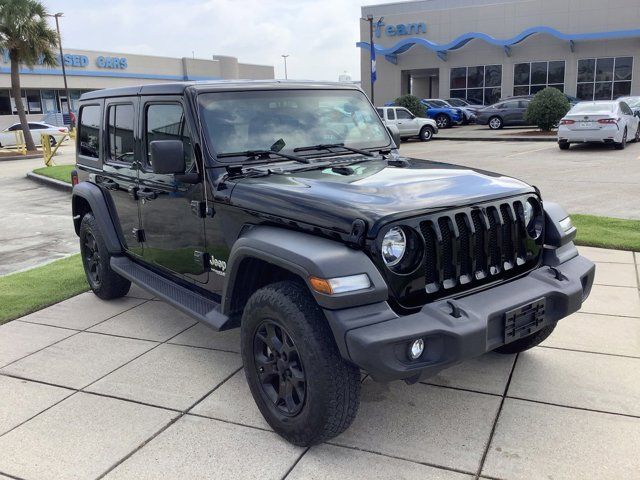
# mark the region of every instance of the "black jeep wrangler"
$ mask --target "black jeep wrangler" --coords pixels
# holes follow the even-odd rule
[[[161,84],[91,92],[81,96],[73,195],[73,217],[88,281],[96,296],[107,300],[125,295],[133,282],[216,330],[241,328],[241,348],[246,378],[259,409],[275,431],[296,445],[311,445],[344,432],[357,414],[362,372],[381,382],[404,378],[409,384],[464,360],[490,351],[517,353],[539,344],[551,334],[558,320],[579,309],[591,290],[595,271],[593,263],[578,254],[573,242],[576,231],[566,213],[557,204],[543,203],[538,189],[513,178],[440,162],[404,158],[363,91],[350,85],[270,81]]]

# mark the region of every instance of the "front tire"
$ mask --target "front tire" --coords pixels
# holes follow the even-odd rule
[[[495,352],[502,354],[511,354],[520,353],[538,345],[548,338],[554,330],[557,325],[554,323],[526,337],[514,341],[510,343],[494,349]]]
[[[242,317],[241,332],[241,350],[246,378],[255,401],[266,421],[277,433],[295,445],[308,446],[322,442],[341,433],[351,425],[358,410],[360,390],[360,370],[342,358],[334,341],[332,333],[322,312],[304,285],[291,281],[283,281],[265,287],[255,292],[248,301]]]
[[[450,119],[447,115],[443,114],[440,114],[435,117],[436,124],[440,129],[444,129],[449,127],[451,123]]]
[[[558,143],[560,149],[563,150],[569,150],[570,146],[569,142],[565,141],[562,141]]]
[[[428,126],[424,126],[420,131],[419,136],[422,142],[430,141],[432,138],[434,133],[432,128]]]
[[[488,124],[490,129],[497,130],[503,128],[503,120],[499,117],[495,116],[490,118]]]
[[[95,295],[102,299],[106,300],[123,297],[127,294],[131,286],[131,282],[113,271],[110,266],[110,255],[107,249],[96,221],[92,213],[86,213],[82,220],[79,233],[80,241],[80,251],[85,272],[88,283]]]

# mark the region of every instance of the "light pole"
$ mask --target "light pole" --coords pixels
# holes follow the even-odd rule
[[[64,85],[67,102],[67,107],[70,117],[71,122],[71,100],[70,96],[67,82],[66,71],[61,40],[61,36],[59,24],[59,17],[63,16],[63,12],[60,12],[55,14],[46,16],[55,18],[57,32],[58,36],[58,40],[60,56],[60,60],[62,68]]]
[[[287,57],[291,56],[288,54],[282,54],[281,57],[283,58],[284,62],[285,79],[288,79],[287,68]]]
[[[370,65],[370,80],[371,98],[371,103],[375,105],[374,84],[377,78],[377,75],[375,65],[376,60],[375,57],[375,52],[373,40],[373,31],[374,19],[373,15],[369,14],[366,18],[361,18],[369,23]],[[383,20],[383,16],[376,23],[377,27]]]

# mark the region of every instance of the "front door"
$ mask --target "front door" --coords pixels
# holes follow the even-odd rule
[[[407,110],[403,108],[396,108],[397,125],[401,135],[416,135],[415,129],[416,130],[414,119],[414,116]]]
[[[137,193],[140,203],[141,227],[144,232],[144,258],[147,263],[191,281],[206,283],[208,278],[208,262],[205,251],[204,219],[201,215],[204,198],[204,188],[202,167],[197,164],[183,107],[180,98],[151,98],[143,99],[141,120],[142,165],[139,174],[139,189]],[[153,140],[179,139],[183,142],[185,154],[186,173],[200,174],[199,181],[188,180],[189,175],[154,174],[149,145]]]
[[[142,245],[139,233],[139,221],[138,202],[135,195],[138,182],[138,169],[135,160],[137,147],[134,134],[136,127],[137,98],[119,98],[105,102],[103,123],[106,127],[103,131],[104,157],[103,172],[95,175],[95,182],[111,200],[117,216],[117,224],[121,231],[121,236],[125,249],[131,254],[141,256],[142,252]],[[82,112],[87,112],[90,106],[84,106]]]

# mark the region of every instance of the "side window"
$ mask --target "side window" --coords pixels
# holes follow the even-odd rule
[[[406,110],[402,109],[397,109],[397,118],[400,119],[411,119],[413,118],[411,114]]]
[[[376,110],[377,112],[380,117],[380,118],[384,119],[384,113],[383,109],[380,108],[376,108]]]
[[[134,109],[132,104],[117,104],[108,106],[108,157],[112,160],[121,162],[132,163],[134,159]]]
[[[620,107],[623,113],[627,115],[633,115],[633,113],[628,105],[624,102],[620,102]]]
[[[395,120],[396,118],[395,113],[395,109],[387,109],[387,114],[388,120]]]
[[[19,124],[15,124],[17,125],[13,125],[7,129],[9,130],[7,131],[15,131],[21,129],[21,125]]]
[[[42,129],[46,129],[47,127],[41,124],[33,123],[28,123],[29,129],[34,130]]]
[[[99,158],[100,121],[100,105],[90,105],[88,106],[83,106],[80,110],[79,130],[78,134],[79,142],[79,153],[84,156],[95,158]]]
[[[530,102],[526,100],[520,100],[519,103],[518,107],[527,109]]]
[[[180,104],[151,104],[147,106],[145,123],[146,127],[146,141],[147,163],[151,166],[150,149],[150,142],[157,140],[181,140],[184,146],[186,170],[189,171],[193,165],[195,160],[190,136],[185,123],[185,118],[183,109]]]

